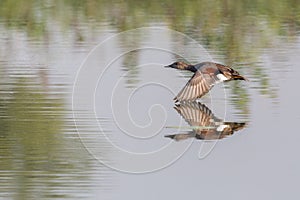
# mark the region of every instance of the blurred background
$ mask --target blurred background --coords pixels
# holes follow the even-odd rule
[[[297,87],[300,74],[298,58],[300,54],[300,1],[296,0],[277,1],[273,0],[257,1],[242,0],[206,1],[156,1],[57,0],[0,0],[0,199],[180,199],[184,198],[235,199],[266,199],[299,198],[298,185],[300,178],[300,162],[298,154],[300,148],[297,142],[300,137],[298,131],[300,118],[298,101],[300,96]],[[220,140],[209,156],[202,160],[197,157],[202,141],[194,141],[190,149],[176,162],[164,169],[156,172],[138,175],[122,173],[112,170],[99,162],[86,150],[77,133],[78,129],[85,132],[91,143],[111,162],[117,157],[105,141],[92,143],[93,136],[98,133],[97,125],[90,122],[90,109],[80,108],[82,119],[77,119],[80,123],[75,126],[72,111],[72,90],[77,72],[90,51],[101,42],[118,33],[141,27],[156,27],[170,29],[180,32],[196,41],[206,49],[212,60],[231,66],[249,79],[248,83],[236,81],[217,87],[212,91],[217,97],[212,110],[211,102],[207,96],[203,101],[218,117],[228,121],[247,122],[247,127],[230,137]],[[176,37],[166,34],[159,37],[153,33],[145,37],[145,33],[139,33],[118,38],[118,42],[97,57],[90,59],[97,61],[102,60],[129,47],[139,48],[148,43],[155,42],[164,42],[171,49],[182,50],[182,57],[169,53],[142,51],[134,51],[122,56],[111,72],[122,78],[121,89],[130,93],[140,86],[145,79],[163,73],[162,79],[167,79],[176,94],[191,75],[162,68],[163,65],[169,64],[179,59],[185,59],[192,63],[206,61],[208,57],[194,54],[194,49],[187,41],[178,41]],[[152,140],[141,142],[133,138],[118,140],[123,133],[117,127],[109,110],[102,110],[99,99],[96,114],[108,135],[119,144],[136,151],[152,150],[171,141],[163,136],[171,132],[163,128]],[[148,123],[147,109],[154,103],[166,105],[167,118],[165,126],[174,126],[182,119],[173,108],[173,94],[151,87],[147,94],[153,94],[145,101],[146,111],[140,105],[144,96],[137,96],[137,105],[132,108],[133,118],[143,124]],[[139,65],[149,62],[151,55],[156,64],[144,68]],[[101,62],[96,64],[100,71],[105,69]],[[101,99],[101,91],[97,91],[96,98]],[[149,147],[143,144],[150,142]],[[226,97],[222,92],[225,88]]]

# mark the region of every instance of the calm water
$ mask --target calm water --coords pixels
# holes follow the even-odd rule
[[[116,1],[34,1],[2,0],[0,6],[0,199],[206,199],[299,199],[298,185],[300,178],[299,141],[298,125],[300,118],[298,102],[300,97],[297,87],[300,74],[298,59],[300,52],[300,1],[274,1],[258,2],[238,1],[210,2],[168,1],[164,2]],[[249,82],[236,81],[218,85],[198,103],[176,106],[172,100],[192,74],[162,67],[177,60],[184,60],[194,63],[211,60],[232,66],[248,78]],[[232,131],[217,132],[220,124],[226,124]],[[212,119],[218,123],[208,125],[199,121]]]

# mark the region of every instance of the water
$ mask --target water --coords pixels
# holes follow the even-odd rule
[[[0,12],[0,199],[180,199],[184,198],[235,199],[266,199],[299,198],[297,184],[300,177],[298,151],[299,94],[296,88],[300,74],[297,63],[300,52],[299,11],[299,2],[290,1],[280,2],[250,2],[245,1],[203,2],[144,2],[66,1],[16,1],[1,1]],[[249,82],[238,81],[217,85],[197,104],[176,106],[172,100],[192,74],[162,67],[177,60],[183,60],[194,63],[210,60],[230,65],[248,78]],[[219,132],[222,124],[229,125],[233,131]],[[207,119],[214,119],[216,123],[208,123]]]

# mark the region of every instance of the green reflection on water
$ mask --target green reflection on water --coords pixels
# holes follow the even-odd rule
[[[86,192],[92,189],[93,180],[98,172],[92,172],[97,165],[88,155],[86,151],[77,139],[67,138],[65,133],[69,131],[76,135],[75,129],[66,116],[68,114],[65,108],[63,89],[53,85],[50,85],[44,76],[45,72],[36,74],[19,72],[11,75],[15,78],[8,78],[8,74],[2,69],[0,84],[0,105],[1,109],[0,120],[0,197],[13,197],[17,199],[65,198],[72,198],[78,195],[82,195]]]
[[[61,131],[62,127],[62,117],[61,115],[63,106],[62,102],[58,99],[48,97],[39,85],[35,84],[29,78],[17,78],[13,80],[9,79],[5,80],[12,82],[1,83],[1,103],[2,111],[1,115],[0,126],[5,128],[0,130],[0,136],[1,156],[0,166],[1,171],[8,171],[8,176],[13,179],[1,184],[13,185],[16,190],[17,199],[26,198],[28,191],[32,189],[31,187],[41,187],[39,186],[34,186],[36,172],[43,174],[47,173],[53,169],[53,158],[57,156],[58,152],[56,150],[60,144]]]
[[[60,99],[50,98],[48,96],[37,83],[33,83],[31,79],[21,77],[13,80],[9,79],[5,80],[11,82],[1,83],[1,103],[2,111],[1,115],[0,126],[5,128],[0,130],[0,137],[1,155],[0,168],[2,172],[6,172],[11,179],[2,183],[1,191],[7,185],[14,187],[15,193],[17,199],[26,199],[32,190],[40,188],[39,182],[43,182],[39,178],[48,180],[52,170],[56,168],[55,158],[57,158],[59,153],[57,150],[61,144],[60,140],[63,122],[62,117],[63,105]],[[0,174],[5,177],[5,173]],[[1,192],[11,192],[9,190]],[[43,173],[45,177],[41,178]]]

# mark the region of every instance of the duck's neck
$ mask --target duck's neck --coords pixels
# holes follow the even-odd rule
[[[197,70],[194,65],[187,65],[185,68],[185,70],[187,70],[195,73]]]

